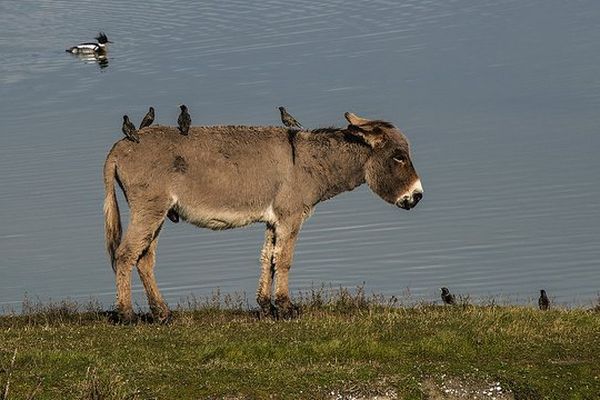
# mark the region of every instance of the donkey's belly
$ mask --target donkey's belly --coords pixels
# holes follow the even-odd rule
[[[217,209],[213,209],[201,207],[193,207],[181,205],[174,206],[181,218],[190,223],[203,228],[208,228],[214,230],[220,230],[231,229],[245,226],[257,222],[275,223],[276,218],[271,205],[262,210],[245,210]]]

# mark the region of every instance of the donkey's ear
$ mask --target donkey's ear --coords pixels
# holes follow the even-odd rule
[[[384,135],[382,131],[377,127],[373,128],[372,126],[362,126],[356,125],[352,123],[348,125],[347,130],[349,132],[353,135],[359,137],[371,147],[375,148],[379,146],[383,143],[384,139]]]
[[[360,117],[353,113],[349,112],[344,112],[344,116],[346,119],[350,124],[360,126],[370,122],[370,120],[363,118]]]

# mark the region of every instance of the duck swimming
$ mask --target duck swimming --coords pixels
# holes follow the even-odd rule
[[[67,49],[65,51],[72,54],[83,55],[105,55],[108,50],[108,43],[112,43],[103,32],[99,32],[98,36],[96,36],[97,43],[92,42],[88,43],[82,43]]]

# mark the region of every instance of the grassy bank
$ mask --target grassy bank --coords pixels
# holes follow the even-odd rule
[[[175,313],[174,321],[168,326],[141,323],[134,326],[117,326],[109,323],[105,314],[95,307],[86,310],[72,304],[27,306],[22,314],[0,317],[0,400],[9,380],[8,399],[83,399],[306,398],[452,398],[451,394],[472,393],[471,398],[564,399],[594,399],[600,392],[600,313],[587,310],[554,310],[543,312],[533,308],[509,306],[470,306],[443,307],[432,305],[402,307],[380,298],[365,298],[362,292],[352,295],[344,291],[331,300],[317,293],[302,299],[302,315],[293,321],[260,320],[239,301],[229,301],[225,308],[220,301],[195,302]]]

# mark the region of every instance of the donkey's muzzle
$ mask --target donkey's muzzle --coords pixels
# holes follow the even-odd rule
[[[396,206],[403,209],[408,210],[415,207],[423,197],[423,192],[418,190],[414,190],[410,195],[404,195],[396,202]]]

